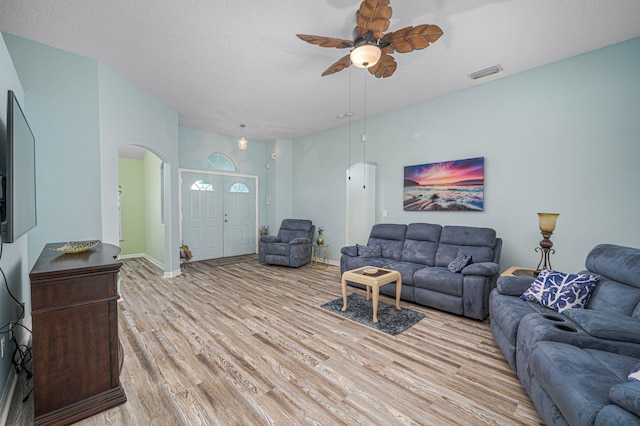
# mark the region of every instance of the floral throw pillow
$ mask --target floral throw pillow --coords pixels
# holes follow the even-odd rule
[[[632,370],[628,377],[628,381],[633,382],[640,382],[640,364],[637,364]]]
[[[522,294],[521,299],[535,302],[561,313],[565,310],[572,308],[584,308],[588,302],[592,292],[599,280],[599,276],[590,274],[570,274],[562,273],[551,270],[543,270],[529,288]]]
[[[464,253],[459,253],[453,261],[449,263],[448,268],[451,272],[456,273],[461,273],[462,269],[469,265],[473,263],[472,256]]]
[[[379,246],[367,246],[356,244],[357,250],[357,255],[361,257],[367,258],[376,257],[381,257],[381,247]]]

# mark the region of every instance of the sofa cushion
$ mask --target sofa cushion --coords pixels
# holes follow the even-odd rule
[[[532,279],[528,277],[516,276],[500,276],[497,280],[497,288],[499,293],[503,295],[512,296],[521,296],[530,286],[532,282]]]
[[[601,275],[600,281],[595,289],[589,302],[586,308],[608,312],[616,313],[640,319],[640,288],[635,288]]]
[[[382,257],[389,260],[400,260],[404,243],[407,227],[407,225],[399,224],[374,224],[371,230],[367,246],[380,246],[382,251]]]
[[[518,326],[522,318],[527,315],[533,313],[551,313],[551,310],[539,304],[523,300],[518,297],[500,294],[499,290],[495,289],[491,292],[490,303],[490,307],[491,323],[498,326],[511,344],[515,345]]]
[[[588,274],[567,274],[558,272],[551,270],[543,270],[521,297],[521,299],[539,303],[561,313],[565,310],[572,308],[583,308],[587,303],[591,295],[592,291],[598,282],[599,276]]]
[[[406,262],[391,262],[386,265],[385,268],[397,271],[401,274],[402,278],[402,285],[413,286],[414,284],[414,279],[413,277],[416,271],[423,269],[425,265]]]
[[[374,257],[381,257],[382,252],[380,246],[365,246],[357,244],[356,246],[357,248],[357,255],[361,257],[369,258]]]
[[[353,256],[353,257],[357,256],[357,246],[346,246],[341,248],[341,254],[343,254],[349,256]]]
[[[496,233],[494,229],[460,226],[445,226],[442,231],[436,254],[435,266],[445,267],[456,258],[459,252],[462,251],[472,256],[475,262],[489,262],[494,261],[495,254],[494,249],[497,242]]]
[[[459,252],[457,256],[447,267],[451,272],[455,273],[459,273],[467,266],[473,263],[473,260],[472,256],[467,254],[463,252]]]
[[[473,275],[487,277],[491,277],[496,276],[499,272],[500,268],[498,264],[493,262],[481,262],[479,263],[472,263],[467,266],[461,271],[462,275],[467,276],[471,276]]]
[[[640,379],[639,381],[618,384],[612,387],[609,392],[609,397],[612,402],[622,407],[626,410],[640,417]],[[636,367],[640,367],[640,363],[639,365]]]
[[[553,401],[569,424],[583,425],[592,424],[600,409],[609,404],[609,393],[612,386],[625,382],[627,374],[637,362],[637,359],[609,352],[587,349],[583,349],[564,343],[544,341],[538,343],[531,356],[531,370],[540,385]]]
[[[264,246],[264,252],[267,254],[272,254],[276,255],[289,256],[290,245],[285,242],[273,242]]]
[[[414,273],[414,286],[417,288],[421,288],[456,296],[462,296],[463,282],[463,275],[453,273],[446,268],[434,267],[427,267],[419,270]]]
[[[611,312],[605,312],[588,309],[572,309],[563,313],[590,335],[598,338],[626,342],[636,343],[640,344],[640,320]]]
[[[640,288],[640,250],[611,244],[601,244],[594,247],[586,257],[585,264],[588,270],[594,273],[605,276],[612,280],[632,286]]]
[[[429,266],[434,266],[436,252],[442,228],[440,225],[423,223],[413,223],[408,225],[405,239],[402,251],[401,260],[405,262],[417,263]]]

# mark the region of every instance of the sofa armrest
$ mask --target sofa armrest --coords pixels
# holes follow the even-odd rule
[[[530,287],[534,280],[530,277],[514,276],[500,276],[497,281],[497,289],[500,294],[511,296],[520,296]]]
[[[347,255],[348,256],[357,257],[357,246],[346,246],[341,248],[341,254]]]
[[[311,240],[309,238],[301,237],[297,237],[299,238],[295,238],[289,241],[289,245],[306,244],[310,244]]]
[[[582,328],[586,332],[590,335],[598,338],[640,344],[640,320],[619,314],[588,309],[568,309],[562,313]]]
[[[473,263],[469,265],[462,269],[461,274],[466,276],[467,275],[485,276],[490,277],[499,273],[499,264],[492,262],[480,262],[476,263]]]
[[[609,397],[612,402],[630,412],[640,417],[640,382],[626,382],[611,387],[609,394]]]
[[[269,243],[277,242],[281,242],[281,240],[279,237],[275,236],[261,236],[260,238],[260,242]]]

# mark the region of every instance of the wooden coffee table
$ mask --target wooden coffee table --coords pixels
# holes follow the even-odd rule
[[[402,282],[401,274],[397,271],[367,266],[344,272],[342,276],[343,312],[347,310],[347,281],[358,283],[366,286],[367,292],[366,300],[370,300],[370,293],[373,288],[373,322],[378,323],[377,311],[378,307],[379,292],[379,288],[384,285],[389,283],[396,282],[396,310],[400,310],[400,301]],[[373,274],[365,274],[366,269],[377,269],[377,273]]]

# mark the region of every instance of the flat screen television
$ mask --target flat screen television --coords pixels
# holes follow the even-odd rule
[[[7,106],[6,137],[0,139],[3,143],[0,147],[0,163],[0,179],[2,183],[2,194],[0,198],[0,231],[3,243],[11,243],[37,225],[36,204],[36,178],[35,155],[35,139],[30,127],[13,91],[9,90]]]

